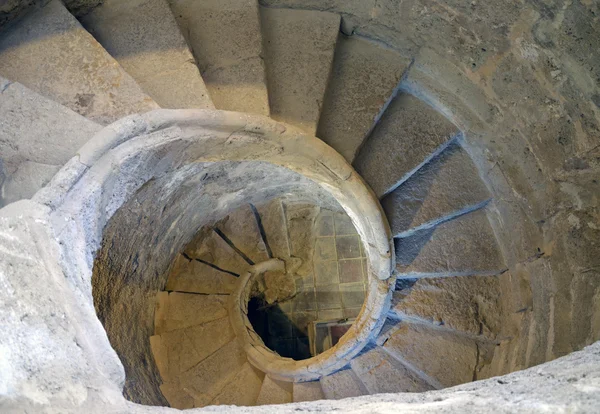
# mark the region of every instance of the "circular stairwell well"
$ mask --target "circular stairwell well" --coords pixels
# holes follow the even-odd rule
[[[259,407],[265,410],[373,412],[413,408],[424,411],[528,411],[569,409],[593,412],[598,405],[599,345],[580,351],[600,338],[599,216],[598,211],[600,145],[598,6],[578,1],[559,10],[553,6],[496,4],[432,4],[427,1],[361,1],[236,0],[218,1],[161,0],[41,1],[7,5],[0,15],[0,237],[1,326],[6,335],[0,339],[0,411],[95,412],[155,412],[149,405],[188,409],[222,405],[257,406],[315,401],[301,406]]]

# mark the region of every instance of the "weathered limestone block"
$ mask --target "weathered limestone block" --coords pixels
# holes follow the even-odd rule
[[[192,326],[203,324],[214,320],[223,318],[227,316],[227,297],[218,295],[191,294],[176,292],[160,292],[157,296],[157,309],[155,312],[155,333],[158,334],[172,330],[181,329]]]
[[[368,394],[368,391],[360,380],[351,369],[344,369],[328,376],[321,378],[320,382],[324,394],[327,399],[339,399],[351,397],[355,397]]]
[[[211,403],[211,405],[226,405],[249,406],[255,405],[263,382],[264,374],[255,368],[249,363],[245,363],[239,371],[230,382],[225,385],[222,390]]]
[[[285,215],[282,203],[280,199],[276,199],[262,205],[256,206],[266,237],[266,242],[274,258],[278,258],[285,259],[290,257],[290,247],[288,238],[288,234]]]
[[[245,272],[249,265],[227,242],[210,228],[205,228],[198,232],[194,239],[186,247],[183,253],[192,259],[197,259],[214,265],[220,269],[240,275]]]
[[[248,204],[237,209],[215,225],[215,228],[224,234],[233,244],[238,249],[255,264],[269,259],[266,247],[263,242],[257,219],[251,206]]]
[[[207,294],[229,294],[234,290],[238,279],[231,274],[216,269],[206,264],[196,260],[188,260],[182,255],[178,255],[175,263],[166,283],[165,290],[181,292]]]
[[[293,402],[297,402],[312,401],[324,399],[324,395],[319,381],[313,381],[309,382],[293,383]]]
[[[292,383],[274,380],[266,374],[260,392],[256,401],[256,405],[283,404],[292,402]]]

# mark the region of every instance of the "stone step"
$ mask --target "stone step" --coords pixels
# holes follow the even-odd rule
[[[262,384],[262,386],[255,405],[262,405],[283,404],[292,402],[292,391],[293,383],[275,380],[268,375],[266,375]]]
[[[438,112],[422,101],[412,95],[400,93],[390,104],[361,149],[353,164],[355,168],[380,198],[392,191],[429,160],[442,150],[449,141],[459,133],[458,129]]]
[[[354,159],[357,151],[377,121],[388,102],[395,92],[401,78],[410,61],[397,53],[376,43],[357,36],[339,36],[331,74],[325,97],[316,135],[323,140],[346,158],[351,163]]]
[[[320,379],[322,390],[326,399],[338,399],[368,395],[369,393],[367,389],[352,369],[344,369],[332,374],[324,377]]]
[[[238,340],[234,339],[193,367],[180,375],[179,379],[181,386],[194,398],[194,407],[202,407],[210,404],[238,374],[243,365],[247,363],[246,354],[240,346]]]
[[[380,347],[376,347],[359,355],[351,361],[351,365],[352,369],[365,386],[370,394],[383,393],[412,392],[424,392],[434,388],[413,372],[404,366],[397,360]]]
[[[261,13],[263,40],[271,116],[273,118],[299,127],[311,135],[315,135],[318,121],[331,68],[340,25],[340,15],[331,13],[317,11],[269,8],[261,7]]]
[[[67,10],[59,0],[53,0],[44,7],[34,11],[9,29],[0,39],[0,74],[13,81],[19,82],[38,93],[57,102],[90,119],[101,124],[107,124],[134,113],[142,113],[159,107],[81,25]]]
[[[460,276],[462,277],[425,278],[417,280],[413,286],[393,293],[391,313],[401,319],[412,319],[460,332],[473,337],[482,336],[489,339],[495,339],[500,332],[501,327],[502,309],[500,282],[498,276]]]
[[[285,259],[290,257],[290,250],[286,223],[286,219],[282,203],[280,199],[276,199],[262,205],[256,206],[266,238],[267,250],[270,251],[272,257],[277,258]]]
[[[190,260],[179,253],[169,274],[165,288],[166,291],[182,292],[202,294],[213,294],[228,295],[234,291],[238,278],[232,274],[221,271],[205,263],[195,260]]]
[[[175,292],[170,292],[162,291],[157,296],[157,306],[155,312],[155,334],[186,328],[192,326],[199,325],[223,318],[228,316],[228,296],[218,295],[194,294]]]
[[[245,363],[232,380],[225,385],[221,391],[210,404],[216,405],[254,406],[260,392],[264,377],[264,373],[256,369],[249,363]]]
[[[400,278],[436,277],[478,274],[497,274],[505,270],[505,265],[493,231],[488,220],[485,209],[480,209],[443,223],[434,228],[421,230],[407,237],[395,239],[396,267]]]
[[[297,402],[314,401],[324,399],[324,395],[319,381],[313,381],[309,382],[293,383],[293,402]]]
[[[0,100],[0,160],[0,175],[5,177],[0,206],[24,198],[28,198],[50,180],[58,168],[64,165],[90,138],[102,128],[99,124],[93,122],[74,112],[70,109],[27,88],[19,83],[0,77],[0,92],[2,96]]]
[[[254,0],[168,0],[177,22],[195,57],[214,105],[219,109],[269,115],[269,106],[264,64],[262,58],[262,40],[258,2]]]
[[[214,227],[223,236],[232,243],[234,248],[240,251],[243,256],[254,264],[262,262],[269,259],[266,247],[262,238],[261,231],[255,212],[251,205],[247,204],[235,210],[224,219],[216,223]]]
[[[102,4],[81,18],[82,24],[137,82],[147,94],[155,100],[161,107],[177,109],[186,108],[214,108],[205,85],[186,42],[179,29],[166,0],[105,0]]]
[[[418,372],[422,372],[433,384],[437,383],[443,387],[448,387],[472,381],[478,361],[477,348],[475,341],[444,331],[430,329],[420,325],[402,323],[401,327],[384,343],[384,348],[391,354],[413,367]]]
[[[468,154],[457,142],[453,142],[444,151],[418,170],[406,181],[382,199],[381,203],[387,216],[393,235],[397,236],[405,236],[417,229],[432,227],[447,219],[464,213],[470,210],[479,208],[490,199],[490,194],[480,177],[476,168]]]
[[[239,275],[246,271],[249,265],[240,254],[233,249],[228,243],[211,228],[207,227],[198,232],[194,239],[185,247],[184,254],[191,259],[196,259],[211,264],[224,271]]]

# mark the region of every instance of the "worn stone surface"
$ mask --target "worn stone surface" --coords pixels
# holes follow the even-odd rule
[[[288,237],[285,214],[283,210],[283,206],[280,199],[275,199],[265,204],[256,206],[263,227],[265,231],[266,239],[271,251],[273,257],[285,259],[290,257],[290,247]]]
[[[253,210],[249,204],[237,209],[215,225],[215,228],[221,231],[233,244],[237,248],[249,259],[255,264],[269,259],[266,247],[262,239],[258,223]]]
[[[81,19],[83,25],[150,97],[163,108],[214,108],[193,57],[165,0],[138,0],[132,1],[104,0],[100,6],[95,8]]]
[[[187,256],[193,259],[198,259],[216,266],[218,268],[239,275],[243,273],[249,265],[227,242],[210,228],[203,228],[188,245],[184,251]]]
[[[400,273],[406,275],[423,273],[428,274],[473,274],[473,272],[499,272],[505,268],[500,250],[488,221],[485,210],[477,210],[442,224],[432,229],[421,230],[412,235],[405,238],[395,239],[397,268]]]
[[[198,325],[218,319],[223,318],[227,316],[227,297],[216,295],[203,295],[173,292],[159,292],[157,299],[157,309],[155,312],[155,331],[158,335],[163,332]]]
[[[494,339],[501,333],[503,312],[502,298],[499,276],[461,276],[459,277],[429,278],[418,279],[413,286],[394,293],[392,304],[392,310],[400,318],[412,317],[425,322],[473,335],[482,335],[488,338]],[[514,311],[519,309],[510,309]]]
[[[262,7],[261,12],[264,51],[271,112],[273,118],[299,127],[311,135],[315,135],[318,121],[331,68],[340,25],[340,16],[337,14],[313,11],[266,8]]]
[[[0,116],[2,120],[0,130],[2,137],[0,141],[0,155],[5,173],[9,176],[14,173],[22,162],[29,161],[41,164],[56,166],[61,166],[69,160],[85,142],[101,129],[100,125],[88,120],[62,105],[40,95],[20,84],[0,77],[0,88],[2,99],[0,99]]]
[[[412,229],[421,227],[432,226],[438,222],[466,211],[480,205],[490,198],[490,194],[468,155],[457,143],[453,143],[439,155],[417,171],[405,182],[382,199],[382,204],[394,235],[406,234]]]
[[[287,222],[291,256],[302,259],[302,265],[296,272],[301,276],[312,274],[312,260],[314,247],[313,242],[314,223],[319,212],[318,208],[314,206],[293,203],[284,205]]]
[[[211,405],[226,405],[249,406],[255,405],[260,392],[263,381],[264,374],[255,368],[249,363],[245,363],[240,370],[231,381],[224,386],[222,390],[212,402],[211,400]]]
[[[323,393],[327,399],[339,399],[351,397],[355,397],[368,394],[368,391],[354,372],[350,369],[344,369],[328,376],[322,378],[320,381]]]
[[[354,158],[359,147],[371,129],[384,106],[393,93],[409,61],[390,49],[356,36],[339,36],[331,77],[325,97],[316,135],[322,139],[351,162]]]
[[[188,260],[182,255],[178,255],[177,260],[168,278],[164,289],[168,291],[207,294],[229,294],[234,290],[237,281],[237,277],[225,272],[216,269],[208,265],[197,260]]]
[[[310,381],[312,382],[293,383],[293,402],[299,402],[312,401],[324,399],[324,395],[319,381]]]
[[[403,324],[389,339],[384,346],[390,353],[398,356],[443,386],[448,387],[472,381],[475,375],[475,369],[478,362],[478,350],[475,342],[444,331],[435,331],[420,325],[408,324]]]
[[[141,90],[139,86],[76,20],[58,0],[53,0],[43,8],[35,11],[13,26],[0,40],[0,74],[13,81],[19,82],[38,93],[66,106],[85,117],[102,124],[107,124],[127,115],[147,111],[158,108],[157,104]]]
[[[256,401],[256,405],[260,405],[283,404],[292,402],[292,389],[293,383],[274,380],[268,375],[266,375],[262,384],[261,390]]]
[[[0,190],[0,207],[21,199],[31,198],[37,191],[48,183],[60,168],[59,166],[38,163],[29,161],[25,161],[21,163],[16,171],[1,183]]]
[[[390,104],[371,134],[362,147],[353,165],[380,198],[390,192],[403,182],[420,167],[434,156],[451,139],[459,132],[457,128],[441,114],[426,103],[407,93],[400,93]]]
[[[190,46],[210,95],[216,107],[220,109],[269,115],[269,106],[264,64],[262,58],[262,40],[258,2],[250,0],[213,0],[200,2],[192,0],[168,0],[182,33]]]
[[[433,389],[430,385],[417,375],[404,366],[381,348],[375,348],[360,355],[352,360],[350,364],[353,370],[369,392],[369,394],[400,392],[421,392]]]

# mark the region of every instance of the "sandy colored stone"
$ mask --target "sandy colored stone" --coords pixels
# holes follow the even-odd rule
[[[228,315],[227,309],[228,301],[226,296],[182,293],[178,292],[172,292],[168,294],[168,309],[164,317],[164,331],[179,329],[199,325],[219,319],[224,318]],[[157,327],[154,329],[159,333]],[[159,292],[163,294],[168,292]]]
[[[358,149],[369,132],[387,101],[392,95],[410,61],[391,50],[357,36],[339,36],[332,73],[325,97],[316,135],[335,149],[352,163]]]
[[[417,375],[391,356],[381,348],[375,348],[358,356],[351,361],[350,366],[367,389],[370,394],[383,393],[412,392],[423,392],[433,389],[430,385]]]
[[[169,367],[168,350],[166,341],[159,335],[154,335],[149,338],[150,342],[151,351],[153,356],[154,361],[159,371],[161,378],[165,382],[173,378],[170,377]]]
[[[218,319],[198,325],[191,326],[184,328],[185,335],[191,342],[196,350],[196,353],[201,360],[209,356],[229,342],[234,339],[235,336],[228,317]]]
[[[282,203],[280,199],[275,199],[265,204],[256,206],[265,232],[267,242],[271,250],[273,257],[284,259],[290,257],[290,250],[285,216]]]
[[[234,291],[238,278],[228,273],[220,271],[208,265],[196,260],[187,261],[181,254],[181,262],[188,261],[179,268],[174,268],[169,275],[165,290],[170,291],[207,294],[229,294]]]
[[[462,276],[460,277],[432,278],[426,278],[418,280],[413,287],[399,292],[394,292],[392,307],[392,311],[397,313],[399,317],[415,317],[433,324],[439,325],[472,335],[483,335],[489,338],[495,338],[500,332],[502,321],[501,291],[498,276]]]
[[[188,393],[181,389],[181,386],[177,383],[164,383],[160,385],[160,390],[167,400],[172,408],[174,408],[182,410],[187,409],[194,408],[194,400]]]
[[[253,210],[249,204],[247,204],[230,213],[227,217],[216,224],[215,228],[220,230],[233,244],[239,250],[255,264],[269,259],[266,247],[263,241],[257,220]]]
[[[177,109],[184,108],[214,108],[193,57],[165,0],[104,0],[101,5],[81,18],[82,24],[137,82],[145,92],[155,100],[161,107]]]
[[[293,402],[297,402],[312,401],[324,399],[324,395],[319,381],[313,381],[309,382],[293,383]]]
[[[192,241],[185,248],[184,253],[193,259],[198,259],[216,266],[220,269],[234,273],[239,275],[246,271],[249,265],[242,257],[217,234],[211,228],[207,227],[199,231]]]
[[[38,93],[66,106],[78,113],[100,124],[108,124],[129,114],[145,112],[159,107],[98,43],[67,10],[59,0],[53,0],[44,7],[32,13],[12,27],[0,40],[0,74],[13,81],[19,82]]]
[[[466,151],[457,143],[453,143],[439,155],[417,171],[404,183],[382,199],[382,204],[394,235],[399,235],[419,226],[435,224],[440,221],[456,215],[473,208],[490,199],[490,194],[485,184],[481,179],[475,166]]]
[[[293,297],[296,293],[295,281],[292,275],[282,272],[275,272],[273,271],[264,273],[264,278],[265,288],[264,293],[265,299],[268,304],[272,304],[276,302],[285,301]]]
[[[268,375],[266,375],[263,381],[261,389],[255,404],[257,405],[283,404],[292,402],[292,389],[293,383],[274,380]]]
[[[312,262],[314,247],[314,224],[319,212],[317,207],[310,205],[291,203],[286,203],[284,206],[287,222],[290,245],[290,252],[292,256],[302,259],[302,264],[296,272],[301,276],[305,276],[312,273]]]
[[[237,374],[236,374],[231,382],[227,383],[219,394],[211,403],[211,405],[226,405],[249,406],[255,405],[257,399],[262,385],[264,374],[259,371],[249,363],[245,363]]]
[[[167,349],[168,363],[167,371],[168,375],[165,379],[167,380],[179,378],[180,374],[185,372],[196,365],[203,359],[190,339],[186,334],[184,329],[161,333],[161,341]],[[155,355],[155,359],[160,358],[163,354]]]
[[[355,397],[368,394],[368,391],[360,380],[351,369],[344,369],[328,376],[322,378],[320,382],[324,396],[328,399],[339,399],[351,397]]]
[[[492,229],[488,221],[485,210],[481,209],[443,223],[432,229],[421,230],[408,237],[395,240],[397,268],[400,274],[473,274],[479,272],[501,272],[505,267],[501,253]]]
[[[442,149],[444,145],[460,131],[440,113],[423,101],[405,93],[400,93],[391,103],[370,136],[366,141],[353,164],[357,170],[379,197],[390,192]]]
[[[276,9],[262,7],[261,14],[270,105],[272,118],[300,127],[311,135],[315,134],[324,96],[332,65],[335,48],[339,31],[340,16],[337,14],[306,10]]]
[[[182,32],[186,39],[198,63],[202,76],[216,107],[220,109],[269,115],[269,107],[264,65],[262,58],[262,40],[258,2],[251,0],[211,0],[198,2],[194,0],[168,0]]]
[[[452,386],[472,381],[474,376],[474,372],[477,362],[477,347],[474,341],[459,336],[455,334],[439,330],[434,330],[421,326],[410,324],[404,324],[389,339],[384,346],[389,352],[400,357],[431,378],[446,387]]]

